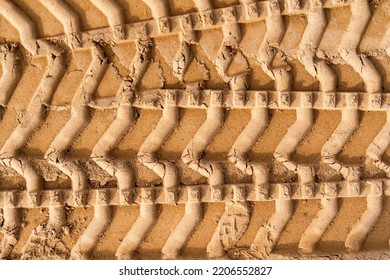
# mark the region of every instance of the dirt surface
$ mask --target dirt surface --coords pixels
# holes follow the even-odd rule
[[[390,121],[389,117],[390,85],[390,0],[272,0],[268,1],[236,0],[39,0],[0,0],[0,259],[337,259],[389,259],[390,187]]]

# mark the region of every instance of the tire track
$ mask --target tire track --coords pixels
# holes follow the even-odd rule
[[[22,119],[0,151],[1,168],[11,167],[26,180],[26,191],[1,191],[0,202],[3,212],[2,231],[4,236],[0,243],[0,258],[9,258],[18,241],[22,223],[22,208],[48,207],[49,219],[35,228],[22,249],[20,258],[88,259],[112,221],[115,207],[140,205],[140,214],[114,254],[119,259],[131,259],[159,217],[158,204],[185,204],[182,217],[161,248],[162,259],[181,259],[188,242],[202,220],[208,203],[224,203],[224,212],[218,219],[211,239],[205,249],[208,258],[226,258],[238,250],[241,258],[270,258],[294,212],[294,200],[320,199],[320,209],[300,239],[297,249],[304,254],[315,253],[317,244],[339,212],[339,198],[365,197],[368,207],[352,227],[344,243],[348,251],[359,252],[367,236],[384,211],[383,196],[388,196],[388,178],[390,169],[383,157],[389,145],[389,127],[388,121],[366,150],[367,163],[361,166],[350,166],[339,161],[337,157],[360,125],[360,111],[387,111],[389,93],[382,93],[382,79],[386,79],[370,59],[380,57],[388,50],[388,34],[384,35],[381,47],[369,52],[359,47],[372,16],[368,0],[342,1],[288,1],[283,5],[278,0],[264,1],[241,0],[239,4],[214,10],[214,1],[193,0],[197,13],[172,16],[167,1],[141,0],[152,12],[153,20],[128,24],[120,1],[92,0],[91,4],[107,18],[108,26],[93,30],[82,30],[83,11],[77,11],[65,2],[57,0],[40,0],[43,5],[63,26],[64,35],[40,39],[34,22],[30,19],[25,6],[19,7],[10,0],[0,0],[0,13],[20,34],[20,44],[1,39],[0,54],[1,71],[0,84],[0,105],[3,110],[16,110],[7,105],[24,70],[21,66],[28,57],[46,56],[48,65]],[[63,172],[71,180],[71,190],[43,190],[45,183],[39,171],[46,166],[34,167],[36,160],[21,155],[21,151],[45,120],[47,110],[65,110],[71,108],[71,117],[53,141],[45,155],[46,162]],[[91,159],[105,172],[116,179],[116,188],[109,184],[98,190],[92,190],[88,183],[87,171],[77,162],[67,158],[68,150],[89,122],[91,109],[116,109],[116,117],[91,151]],[[180,113],[187,108],[199,108],[207,111],[207,119],[193,136],[181,155],[181,160],[192,170],[207,178],[207,186],[195,182],[186,186],[179,178],[180,166],[171,159],[160,159],[159,152],[180,122]],[[313,113],[315,109],[341,111],[341,121],[321,150],[321,163],[303,165],[290,159],[315,124]],[[108,59],[103,48],[110,49],[106,44],[126,44],[135,40],[136,52],[128,67],[130,73],[123,76],[119,66],[112,64],[122,84],[115,97],[94,99],[94,95],[108,66]],[[67,68],[66,55],[81,48],[91,49],[92,59],[71,104],[50,106],[52,97]],[[228,152],[226,162],[204,157],[206,149],[225,123],[224,112],[233,108],[251,110],[251,119]],[[243,54],[242,25],[264,22],[267,27],[255,57],[259,66],[275,83],[275,91],[252,91],[247,79],[253,67]],[[247,155],[272,121],[268,116],[272,110],[296,110],[296,118],[274,151],[274,158],[263,162]],[[110,154],[136,122],[138,108],[145,110],[162,109],[162,117],[140,147],[136,158],[118,159]],[[172,88],[139,90],[139,84],[153,59],[152,45],[157,48],[183,89]],[[66,210],[67,203],[76,207],[93,206],[93,219],[70,251],[66,246],[62,237],[69,231]],[[320,44],[327,29],[326,9],[334,9],[347,5],[352,15],[346,31],[333,30],[334,34],[342,34],[340,44],[334,49],[321,49]],[[275,201],[275,212],[255,235],[250,248],[237,249],[237,244],[255,218],[251,213],[252,202]],[[209,74],[206,64],[198,59],[194,48],[198,43],[216,71],[209,79],[222,79],[227,87],[205,88],[204,80],[190,85],[184,78],[193,59]],[[363,78],[366,92],[337,92],[339,80],[331,66],[337,64],[348,65]],[[319,92],[292,92],[295,82],[285,58],[298,60],[313,78],[319,81]],[[302,36],[291,40],[300,44],[296,49],[285,51],[280,46],[288,28],[284,17],[306,15],[308,23]],[[131,165],[140,163],[162,178],[162,186],[136,187],[138,170],[132,171]],[[243,177],[234,184],[229,183],[227,168],[240,170]],[[371,162],[379,169],[371,174],[360,172]],[[126,65],[127,60],[114,51],[111,57],[119,57],[119,64]],[[228,166],[227,161],[232,162],[235,167]]]

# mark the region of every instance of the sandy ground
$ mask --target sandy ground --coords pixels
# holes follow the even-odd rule
[[[338,198],[338,213],[327,228],[312,254],[300,254],[297,248],[302,236],[321,208],[321,199],[302,199],[293,201],[292,214],[268,258],[388,259],[390,208],[388,199],[385,195],[380,215],[365,239],[359,253],[348,253],[344,241],[367,208],[366,197]],[[55,138],[70,119],[72,101],[93,59],[92,47],[65,49],[65,70],[47,105],[41,122],[26,139],[25,143],[16,152],[18,157],[30,161],[43,180],[43,190],[71,189],[72,180],[55,165],[49,164],[45,156]],[[210,57],[217,53],[225,37],[220,27],[197,31],[198,42],[189,47],[195,58],[190,62],[182,83],[174,74],[167,53],[175,53],[181,38],[175,33],[152,37],[151,60],[136,88],[138,92],[154,89],[183,89],[190,84],[204,80],[204,89],[229,90],[229,85],[218,72]],[[86,125],[74,137],[69,147],[64,150],[66,160],[75,162],[88,179],[88,189],[117,188],[116,179],[100,168],[91,158],[92,150],[116,118],[117,108],[88,108]],[[20,79],[7,104],[2,104],[4,111],[0,124],[0,147],[4,146],[22,121],[40,84],[50,62],[47,55],[32,55],[21,45],[18,49],[20,56],[17,62],[21,70]],[[350,65],[337,56],[338,47],[352,17],[350,5],[324,9],[327,26],[317,50],[316,60],[326,59],[328,66],[337,78],[336,92],[367,92],[366,80]],[[110,152],[111,158],[128,163],[134,175],[135,188],[162,186],[164,179],[137,159],[137,154],[162,117],[163,111],[159,108],[139,108],[135,108],[136,122]],[[179,108],[179,123],[157,151],[156,156],[161,162],[173,162],[178,169],[178,183],[183,186],[208,184],[207,178],[181,161],[183,151],[207,118],[207,108]],[[313,109],[313,125],[291,154],[290,160],[296,164],[317,166],[315,182],[340,181],[344,178],[321,161],[321,150],[341,121],[341,110]],[[252,164],[268,164],[272,167],[269,183],[289,183],[298,181],[297,175],[275,160],[273,153],[297,118],[297,112],[290,108],[268,110],[269,123],[248,152],[248,158]],[[228,161],[228,155],[234,143],[251,119],[251,110],[247,108],[225,108],[222,126],[203,151],[203,159],[209,162],[220,162],[223,169],[225,184],[253,184],[252,176],[245,174]],[[298,15],[285,13],[281,18],[285,31],[272,66],[289,65],[292,82],[290,92],[321,92],[320,81],[311,75],[297,57],[296,53],[308,23],[307,11]],[[386,110],[358,110],[359,125],[337,155],[337,160],[347,166],[360,166],[363,171],[359,179],[386,178],[386,174],[367,160],[366,150],[386,122]],[[239,24],[242,37],[238,47],[242,51],[237,54],[226,71],[229,78],[249,69],[247,90],[275,91],[276,83],[263,69],[254,56],[266,36],[267,29],[265,19]],[[381,91],[386,93],[390,91],[389,57],[385,55],[382,43],[388,28],[390,0],[369,1],[370,18],[356,51],[371,61],[381,78]],[[90,99],[114,98],[120,89],[125,76],[132,75],[129,67],[137,50],[135,40],[124,40],[104,47],[104,53],[107,58],[108,66]],[[146,259],[162,259],[161,250],[184,215],[185,205],[158,204],[157,209],[157,220],[140,242],[133,258]],[[90,254],[90,259],[115,259],[116,250],[141,213],[139,205],[112,207],[111,221]],[[224,202],[202,203],[203,216],[189,236],[178,258],[191,259],[204,259],[209,257],[206,249],[225,210]],[[39,246],[28,258],[70,257],[70,252],[91,222],[94,214],[94,207],[74,207],[70,205],[65,208],[66,223],[58,237],[63,248],[63,256],[53,249],[50,254]],[[231,249],[227,250],[227,258],[249,258],[249,249],[258,231],[275,213],[275,202],[271,201],[247,202],[250,218],[247,227]],[[65,34],[60,21],[40,1],[12,0],[34,25],[38,39]],[[49,214],[47,206],[21,209],[22,223],[18,241],[7,258],[16,259],[25,257],[26,244],[32,232],[42,224],[46,224]],[[86,0],[62,0],[66,5],[79,16],[81,32],[108,27],[110,23],[100,9]],[[123,14],[123,23],[134,23],[153,19],[152,10],[142,0],[115,0]],[[3,163],[0,167],[1,182],[0,191],[27,189],[25,178],[9,165]],[[0,11],[0,44],[21,43],[19,31]],[[197,8],[191,0],[180,1],[168,0],[168,15],[173,16],[197,12]],[[241,5],[238,0],[212,0],[213,9]],[[390,149],[384,149],[383,162],[390,160]],[[4,64],[0,69],[0,75],[6,73]],[[0,233],[0,239],[6,236]]]

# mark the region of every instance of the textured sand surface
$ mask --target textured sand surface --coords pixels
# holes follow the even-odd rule
[[[390,0],[384,0],[111,0],[0,0],[0,259],[195,259],[220,258],[243,259],[388,259],[390,231],[390,114]]]

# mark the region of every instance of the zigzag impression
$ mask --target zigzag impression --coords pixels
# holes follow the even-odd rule
[[[31,55],[35,55],[39,53],[47,56],[48,66],[44,75],[30,102],[21,122],[15,129],[0,150],[0,157],[2,165],[10,167],[19,173],[26,181],[26,188],[28,192],[29,203],[34,206],[39,206],[40,202],[39,192],[42,188],[42,180],[30,163],[28,159],[19,156],[19,152],[26,144],[28,140],[45,119],[45,107],[50,101],[64,72],[64,57],[61,49],[45,41],[37,42],[36,30],[34,25],[26,14],[17,6],[8,0],[0,2],[0,14],[10,22],[18,31],[20,36],[21,44]],[[4,222],[3,229],[5,235],[1,242],[1,258],[8,257],[17,241],[21,222],[21,214],[19,210],[14,208],[17,198],[10,194],[9,204],[4,210]],[[15,83],[10,81],[8,65],[6,65],[2,80],[4,89],[3,106],[8,102],[11,92],[14,89]],[[11,54],[8,59],[11,63],[16,58]],[[53,215],[53,209],[50,213]],[[6,62],[7,64],[7,57],[5,57]]]
[[[39,2],[63,25],[64,35],[39,39],[37,27],[22,9],[8,0],[1,0],[0,13],[20,34],[19,44],[8,42],[0,46],[0,104],[2,111],[13,110],[9,103],[23,73],[23,60],[30,56],[46,56],[48,65],[21,121],[5,142],[0,152],[1,165],[15,170],[27,182],[24,190],[9,186],[0,192],[1,223],[3,236],[0,245],[0,258],[13,257],[22,227],[23,209],[48,208],[48,219],[33,230],[21,251],[21,259],[37,258],[34,251],[41,250],[44,258],[63,259],[88,259],[113,221],[116,207],[124,207],[132,211],[139,206],[141,214],[115,250],[117,259],[131,259],[155,222],[159,220],[158,205],[186,204],[180,220],[161,247],[162,259],[180,259],[193,234],[202,229],[203,212],[210,204],[223,203],[225,208],[212,230],[212,236],[204,250],[208,258],[225,258],[236,248],[250,225],[258,220],[251,212],[251,205],[268,201],[275,204],[275,211],[244,250],[252,257],[263,259],[271,257],[281,237],[294,214],[294,203],[298,200],[319,200],[321,204],[318,213],[300,238],[297,250],[303,254],[316,253],[316,247],[339,212],[339,198],[366,198],[367,207],[348,233],[345,243],[346,251],[365,251],[364,243],[371,230],[377,223],[385,206],[382,199],[389,195],[389,167],[385,159],[389,143],[389,115],[385,124],[366,149],[367,162],[359,166],[345,164],[338,156],[344,149],[361,124],[360,117],[362,111],[388,114],[390,94],[385,92],[387,78],[376,62],[388,51],[388,29],[384,33],[383,44],[370,53],[361,46],[368,24],[376,14],[365,0],[343,1],[263,1],[242,0],[239,4],[214,10],[213,1],[197,0],[192,3],[198,12],[172,15],[166,1],[139,0],[150,9],[153,19],[127,24],[124,10],[117,1],[92,0],[93,7],[105,15],[109,26],[92,30],[83,30],[85,19],[67,4],[59,0],[43,0]],[[39,132],[55,90],[65,71],[66,54],[82,48],[91,48],[92,59],[71,104],[60,105],[55,108],[71,108],[71,117],[55,138],[45,156],[46,162],[70,177],[71,189],[47,189],[46,183],[32,165],[29,158],[20,154],[33,134]],[[91,159],[110,176],[116,179],[117,187],[89,188],[88,175],[77,162],[67,158],[68,150],[90,120],[89,112],[96,109],[116,109],[116,117],[91,151]],[[116,148],[135,123],[137,107],[146,110],[162,110],[162,116],[144,141],[135,159],[163,179],[162,186],[144,187],[139,184],[139,174],[133,172],[130,163],[133,159],[119,160],[110,154]],[[159,157],[158,153],[179,123],[179,111],[188,110],[207,110],[207,118],[182,152],[181,159],[191,169],[208,179],[207,184],[191,183],[192,178],[179,181],[179,164]],[[303,164],[291,160],[308,133],[316,125],[315,110],[341,112],[341,121],[321,150],[321,162]],[[101,46],[124,44],[135,41],[136,50],[131,62],[113,51],[121,66],[129,65],[130,74],[124,77],[119,90],[114,97],[93,98],[108,68],[107,58]],[[205,151],[226,123],[225,112],[232,109],[251,110],[250,121],[235,140],[225,159],[216,161],[205,157]],[[273,120],[268,114],[274,110],[295,111],[296,118],[273,152],[274,159],[264,162],[251,156],[251,150]],[[153,58],[152,46],[159,51],[180,84],[161,89],[139,89],[139,83]],[[337,9],[342,6],[351,11],[351,18],[336,50],[329,50],[334,56],[319,55],[319,47],[333,15],[332,11],[326,17],[325,9]],[[67,249],[60,235],[69,230],[66,211],[67,207],[93,207],[93,218],[72,249]],[[214,87],[205,88],[205,83],[187,84],[185,79],[191,60],[195,58],[197,43],[208,60],[206,70],[215,73],[225,84],[223,89]],[[289,23],[294,30],[294,23],[284,19],[297,15],[307,18],[307,25],[297,47],[280,62],[276,55],[285,52],[280,47]],[[266,28],[252,63],[239,49],[248,30],[246,25],[254,23]],[[364,83],[364,92],[340,92],[335,69],[339,63],[361,77]],[[319,90],[293,90],[296,85],[292,59],[320,84]],[[248,76],[259,74],[251,69],[253,62],[274,84],[275,90],[252,90]],[[212,51],[199,37],[215,29],[224,36]],[[243,58],[242,68],[231,75],[229,68],[237,57]],[[336,181],[319,178],[326,168],[342,180]],[[281,171],[296,175],[297,181],[281,179],[276,173]],[[168,51],[159,41],[170,37],[177,39]],[[376,167],[371,176],[360,171],[372,164]],[[236,180],[242,183],[230,183],[232,172],[238,172]]]

